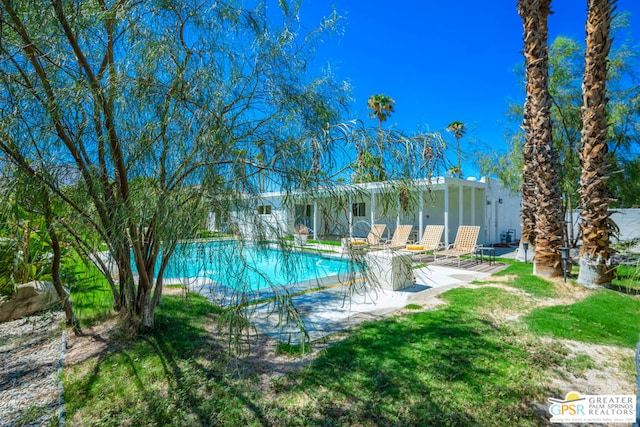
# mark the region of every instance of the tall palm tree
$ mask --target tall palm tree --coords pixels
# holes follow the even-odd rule
[[[523,203],[523,209],[533,207],[535,223],[535,242],[534,273],[542,277],[558,277],[563,275],[560,248],[563,242],[564,224],[558,170],[558,159],[552,143],[552,125],[550,112],[551,100],[548,90],[549,75],[548,70],[548,17],[550,13],[550,0],[518,0],[518,12],[523,20],[524,36],[524,49],[527,89],[523,127],[525,131],[525,144],[530,143],[530,158],[525,159],[530,167],[534,199]],[[531,193],[523,196],[531,197]]]
[[[516,258],[519,261],[526,261],[529,249],[531,254],[535,254],[535,213],[536,209],[535,192],[535,169],[533,161],[533,135],[531,122],[532,112],[532,104],[527,96],[525,100],[523,115],[523,123],[522,127],[525,131],[522,157],[523,155],[522,180],[520,189],[522,195],[521,210],[520,214],[521,222],[521,236],[520,243]],[[527,94],[531,93],[535,90],[532,80],[527,73],[525,88]],[[524,9],[519,7],[519,13],[526,13]],[[527,251],[524,250],[526,242],[529,247]],[[523,16],[526,34],[526,22]]]
[[[535,194],[534,168],[533,161],[533,142],[531,136],[531,132],[526,132],[524,141],[523,152],[523,159],[522,180],[520,188],[522,196],[521,209],[520,215],[522,228],[520,243],[516,258],[519,261],[527,261],[527,253],[535,253],[535,213],[536,209]],[[530,126],[530,103],[525,101],[523,121],[523,128],[528,129]],[[525,241],[528,245],[528,250],[524,251],[524,245]]]
[[[454,121],[448,125],[447,130],[453,133],[457,143],[457,178],[462,178],[461,167],[461,149],[459,140],[466,132],[465,124],[459,121]]]
[[[582,166],[580,182],[581,202],[582,206],[580,228],[582,235],[582,245],[580,251],[580,271],[577,283],[588,286],[611,284],[614,270],[610,262],[613,251],[610,246],[610,237],[617,227],[612,221],[608,210],[610,197],[607,187],[607,155],[608,151],[607,138],[606,92],[607,60],[611,44],[610,29],[615,0],[588,0],[588,7],[585,64],[583,80],[583,96],[582,119],[583,125],[580,156]]]
[[[379,162],[378,166],[379,168],[379,179],[383,181],[384,177],[383,164],[382,160],[383,156],[383,136],[382,123],[387,120],[394,111],[395,101],[389,96],[382,94],[374,94],[368,98],[368,107],[371,111],[369,114],[370,118],[378,118],[378,140]]]

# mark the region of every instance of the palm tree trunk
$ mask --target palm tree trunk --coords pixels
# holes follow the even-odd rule
[[[529,142],[532,149],[530,163],[532,182],[534,197],[535,241],[534,274],[544,277],[561,277],[563,273],[560,250],[563,240],[564,225],[559,182],[557,153],[553,150],[551,117],[550,113],[551,99],[548,92],[548,16],[550,12],[550,0],[518,0],[518,11],[523,20],[524,32],[524,51],[526,68],[527,88],[526,108],[528,113],[523,123],[526,134],[525,141]]]
[[[607,158],[608,148],[606,135],[607,133],[606,96],[607,58],[611,46],[610,30],[614,0],[588,0],[588,7],[585,66],[583,81],[583,96],[582,119],[583,125],[580,157],[582,166],[580,185],[582,206],[580,228],[582,235],[582,245],[580,251],[580,272],[577,282],[585,286],[594,286],[611,284],[614,269],[611,265],[611,256],[613,252],[610,246],[610,237],[617,228],[611,219],[608,208],[610,197],[607,187]]]
[[[532,106],[528,96],[525,100],[523,116],[523,123],[522,127],[525,131],[523,150],[523,164],[521,190],[522,198],[520,215],[522,234],[516,259],[519,261],[526,261],[526,255],[523,243],[529,243],[528,254],[535,254],[535,212],[536,208],[535,199],[535,190],[533,160],[533,144],[531,128]],[[533,85],[531,80],[527,74],[526,83],[526,93],[529,94],[533,92]],[[518,4],[520,14],[526,13],[531,6],[526,9],[524,4]],[[523,21],[526,33],[527,26],[524,14]]]
[[[456,137],[457,147],[457,178],[460,179],[461,177],[461,158],[460,141],[459,143],[460,137],[458,136]]]
[[[379,120],[378,139],[379,158],[378,171],[378,178],[377,176],[378,181],[384,181],[385,177],[383,165],[383,137],[382,120]]]
[[[521,222],[522,234],[519,247],[516,258],[519,261],[523,262],[527,260],[527,254],[535,254],[535,187],[533,179],[532,156],[533,150],[530,132],[525,133],[525,141],[523,149],[523,166],[521,190],[522,195],[521,210],[520,214]],[[528,103],[525,103],[525,108],[523,126],[526,130],[528,126],[530,114]],[[528,249],[525,254],[524,245],[525,242],[529,244]]]

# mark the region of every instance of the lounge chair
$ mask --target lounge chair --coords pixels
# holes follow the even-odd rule
[[[413,228],[413,225],[399,225],[395,230],[391,240],[385,241],[385,247],[390,248],[396,248],[405,247]]]
[[[435,252],[441,248],[442,244],[441,240],[444,229],[444,225],[427,225],[425,229],[421,240],[419,243],[412,245],[407,245],[406,249],[415,253],[416,255],[428,252],[434,252],[434,262],[436,256]]]
[[[454,243],[449,245],[449,246],[446,250],[438,252],[434,252],[434,262],[437,256],[452,257],[458,257],[458,267],[460,267],[461,256],[473,254],[476,248],[480,227],[478,226],[459,226]]]
[[[361,245],[378,246],[382,240],[382,236],[386,228],[386,224],[373,224],[369,233],[366,239],[361,239],[355,238],[351,240],[350,245]]]

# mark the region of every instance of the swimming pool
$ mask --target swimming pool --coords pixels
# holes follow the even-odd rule
[[[346,276],[357,271],[361,268],[347,259],[324,256],[317,254],[250,245],[241,245],[236,241],[213,241],[204,243],[195,243],[182,245],[177,248],[168,265],[164,275],[165,281],[170,278],[205,278],[238,291],[256,291],[276,286],[283,286],[310,281],[316,281],[333,276]]]

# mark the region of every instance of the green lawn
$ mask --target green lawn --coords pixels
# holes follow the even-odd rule
[[[541,334],[549,334],[557,337],[597,344],[607,344],[635,348],[639,338],[640,324],[640,304],[638,298],[616,293],[612,291],[599,291],[582,301],[569,305],[560,305],[537,309],[526,317],[526,321],[533,332]]]
[[[557,285],[531,276],[531,265],[515,263],[501,274],[510,277],[505,288],[486,286],[454,289],[440,296],[448,303],[426,312],[415,306],[401,315],[359,325],[346,338],[322,350],[312,364],[291,375],[259,378],[255,370],[231,361],[224,341],[216,340],[213,334],[223,313],[199,295],[165,296],[157,312],[155,332],[148,336],[121,337],[116,346],[96,359],[65,369],[64,382],[69,425],[347,425],[427,425],[450,426],[504,425],[533,426],[548,424],[537,404],[544,404],[550,393],[550,375],[561,368],[575,373],[596,367],[596,362],[584,354],[571,354],[566,346],[549,340],[547,336],[632,348],[640,332],[640,298],[611,291],[590,291],[587,298],[568,305],[533,308],[533,303],[558,295]],[[521,314],[518,321],[498,322],[490,314],[499,311]],[[293,364],[300,349],[280,345],[276,353],[289,355]],[[631,359],[625,366],[634,367]]]
[[[533,275],[533,265],[530,263],[524,263],[516,262],[511,264],[508,268],[494,275],[498,277],[513,276],[506,284],[513,287],[518,288],[534,296],[543,298],[556,296],[555,288],[551,282]]]
[[[63,268],[64,280],[69,284],[71,293],[71,300],[74,311],[82,326],[88,326],[105,317],[112,313],[114,301],[112,292],[106,280],[93,265],[88,266],[77,260],[67,260]]]
[[[616,275],[612,283],[612,287],[629,293],[636,294],[640,293],[640,266],[628,266],[624,265],[622,266],[618,266]]]

